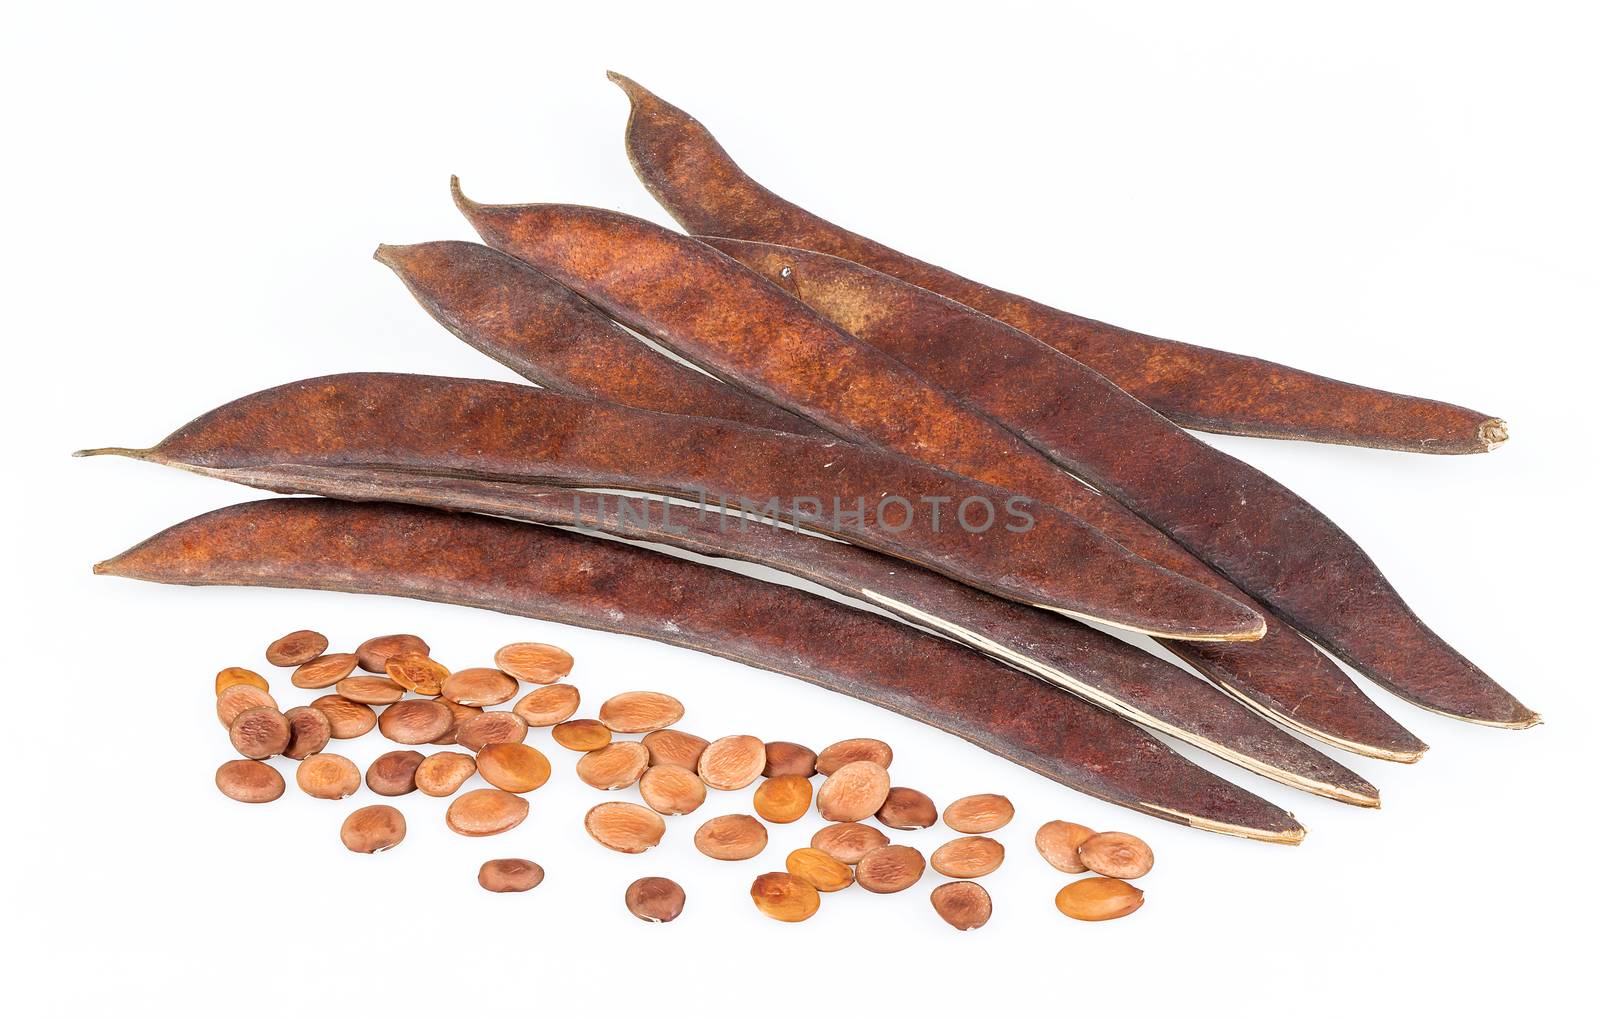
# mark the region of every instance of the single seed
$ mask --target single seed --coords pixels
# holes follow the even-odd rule
[[[320,709],[314,706],[294,706],[283,714],[290,724],[291,734],[290,742],[283,752],[283,756],[298,761],[323,750],[334,734],[330,718]]]
[[[392,656],[408,652],[414,652],[426,655],[430,653],[430,646],[419,637],[409,634],[393,634],[371,638],[359,645],[355,652],[359,660],[359,668],[371,673],[385,673],[388,659]]]
[[[220,696],[224,690],[233,685],[247,685],[266,691],[270,688],[267,680],[252,670],[236,666],[232,666],[222,669],[217,673],[215,681],[215,693]]]
[[[477,756],[477,770],[490,784],[508,792],[523,793],[535,790],[545,784],[551,773],[550,762],[542,752],[521,742],[486,745]]]
[[[297,785],[311,797],[327,799],[341,799],[355,793],[360,787],[362,779],[361,773],[353,762],[340,755],[328,753],[310,755],[300,763],[296,771]]]
[[[816,773],[817,753],[800,744],[784,741],[776,741],[765,744],[766,764],[762,773],[766,777],[798,776],[808,778]]]
[[[818,812],[827,820],[854,822],[873,816],[884,803],[890,788],[890,780],[887,772],[877,763],[865,759],[841,765],[827,777],[816,794]]]
[[[612,731],[595,719],[575,719],[562,722],[553,728],[552,736],[556,743],[567,749],[583,752],[599,750],[611,742]]]
[[[786,775],[765,779],[754,793],[753,803],[756,813],[768,821],[776,823],[791,823],[804,816],[811,804],[813,790],[809,779],[798,775]]]
[[[995,840],[986,836],[965,836],[947,842],[934,851],[929,861],[934,870],[945,876],[955,878],[974,878],[984,876],[996,870],[1004,860],[1005,853],[1004,846]]]
[[[818,849],[807,847],[792,851],[786,859],[785,867],[789,873],[812,885],[820,892],[832,892],[842,890],[854,883],[854,876],[850,867]]]
[[[913,847],[891,844],[871,850],[865,854],[857,865],[856,879],[862,888],[875,893],[893,893],[907,889],[920,880],[925,868],[924,856]]]
[[[649,752],[651,767],[669,764],[697,771],[699,761],[709,741],[675,729],[660,729],[647,734],[640,740]]]
[[[273,641],[266,649],[265,656],[270,664],[281,667],[294,667],[306,664],[324,653],[330,644],[324,635],[315,631],[302,629],[287,634]]]
[[[217,769],[215,780],[218,789],[229,798],[246,803],[265,803],[278,799],[285,791],[285,782],[280,773],[271,766],[257,760],[232,760],[226,762]]]
[[[703,854],[712,859],[724,861],[738,861],[753,858],[765,849],[768,839],[766,828],[754,817],[743,813],[715,817],[701,825],[694,835],[694,846]]]
[[[547,644],[524,642],[510,644],[497,651],[494,657],[495,665],[503,671],[522,681],[541,685],[553,683],[569,674],[574,664],[573,657],[563,649]]]
[[[992,902],[988,893],[981,885],[970,881],[956,881],[937,886],[930,895],[930,899],[937,914],[952,926],[961,931],[977,929],[985,925],[992,915]]]
[[[1055,902],[1059,911],[1071,918],[1088,921],[1102,921],[1123,917],[1139,909],[1143,903],[1143,892],[1125,881],[1107,877],[1092,877],[1078,880],[1063,887],[1056,895]]]
[[[707,793],[704,783],[695,772],[677,765],[664,764],[649,766],[639,780],[641,798],[653,809],[664,815],[681,815],[693,812],[704,803]]]
[[[625,903],[630,913],[642,920],[654,923],[669,922],[681,915],[685,902],[685,892],[677,882],[663,877],[643,877],[631,883],[625,893]]]
[[[219,721],[225,728],[229,727],[237,716],[244,711],[252,708],[263,707],[277,708],[277,701],[264,689],[250,684],[235,684],[224,689],[217,697],[216,710]]]
[[[1036,834],[1035,843],[1037,850],[1047,863],[1059,871],[1072,874],[1083,873],[1088,869],[1079,858],[1078,849],[1084,842],[1095,834],[1093,830],[1082,825],[1054,819],[1041,826]]]
[[[476,837],[495,835],[514,828],[526,818],[529,809],[527,801],[520,796],[498,789],[478,789],[463,794],[451,802],[446,812],[446,825],[453,831],[459,834]]]
[[[1000,794],[975,794],[957,800],[949,805],[944,812],[943,819],[946,825],[956,831],[968,834],[981,834],[994,831],[1009,823],[1014,814],[1014,807],[1009,799]]]
[[[229,728],[229,740],[241,756],[258,760],[280,754],[288,747],[292,734],[291,726],[286,717],[275,708],[257,707],[242,711],[233,721]]]
[[[637,804],[613,801],[599,804],[589,810],[584,819],[585,831],[600,844],[615,851],[637,855],[657,845],[665,833],[665,823],[658,813]]]
[[[448,745],[456,743],[460,726],[474,717],[482,713],[482,709],[457,704],[453,702],[440,700],[451,711],[452,721],[449,729],[439,737],[430,742],[435,745]]]
[[[397,796],[409,794],[417,788],[415,775],[424,758],[421,752],[406,750],[387,752],[376,758],[369,767],[365,777],[367,785],[373,792],[383,796]]]
[[[452,751],[444,751],[428,755],[418,767],[415,777],[417,788],[427,796],[444,797],[452,795],[477,772],[476,760],[470,755]]]
[[[786,922],[801,922],[815,914],[820,905],[820,897],[817,889],[807,882],[786,872],[774,872],[758,876],[752,884],[750,894],[757,908],[766,915],[774,919]]]
[[[307,689],[319,689],[333,686],[353,673],[358,663],[357,655],[348,653],[334,653],[321,655],[297,667],[291,675],[291,682],[295,687]]]
[[[740,735],[724,737],[710,743],[703,752],[697,766],[698,773],[708,787],[719,790],[733,790],[745,788],[760,777],[765,765],[765,744],[752,736]]]
[[[465,705],[482,707],[502,704],[516,696],[518,689],[517,680],[500,670],[492,668],[472,668],[449,674],[443,681],[442,695],[446,700]]]
[[[812,847],[819,849],[843,863],[851,865],[857,864],[868,851],[889,844],[888,836],[877,829],[867,825],[853,822],[843,822],[829,825],[819,830],[811,840]]]
[[[681,702],[667,694],[649,691],[634,691],[616,695],[605,701],[599,709],[599,720],[615,733],[644,733],[669,727],[683,717],[684,707]]]
[[[531,727],[542,727],[555,725],[572,717],[580,704],[580,693],[576,687],[566,684],[556,684],[535,689],[521,698],[512,710]]]
[[[451,673],[448,668],[429,657],[427,653],[415,650],[406,650],[389,654],[381,671],[402,688],[423,697],[436,697],[440,695],[444,685]]]
[[[1091,836],[1080,845],[1078,852],[1080,861],[1089,870],[1106,877],[1127,880],[1142,877],[1150,871],[1154,863],[1153,852],[1144,841],[1130,834],[1119,832],[1105,832]]]
[[[407,691],[393,680],[378,676],[357,675],[340,680],[336,686],[337,693],[349,700],[368,705],[385,705],[395,703],[403,699]]]
[[[527,724],[518,716],[509,712],[491,712],[485,711],[461,723],[456,735],[456,742],[472,752],[479,752],[486,746],[497,743],[523,743],[527,736]]]
[[[373,805],[358,809],[346,818],[339,832],[344,845],[353,852],[370,854],[387,850],[399,844],[406,834],[406,824],[400,811],[389,805]]]
[[[939,819],[939,813],[931,798],[919,791],[906,787],[891,787],[883,804],[876,813],[877,819],[887,827],[899,830],[918,830],[932,826]]]
[[[843,765],[859,761],[869,761],[887,770],[893,759],[893,752],[889,745],[880,740],[869,738],[853,738],[837,742],[823,749],[818,755],[815,763],[816,771],[826,776],[831,775]]]
[[[429,743],[441,737],[456,725],[455,716],[446,704],[439,701],[421,699],[417,700],[403,700],[385,707],[379,715],[377,724],[380,732],[391,741],[405,745],[416,745]]]
[[[544,869],[538,864],[530,860],[515,858],[488,860],[479,868],[478,883],[487,891],[501,893],[512,893],[528,891],[540,884],[545,876]]]
[[[648,753],[640,742],[617,742],[584,754],[577,762],[576,770],[580,779],[594,788],[608,790],[624,788],[632,785],[639,780],[648,767]]]
[[[370,731],[376,726],[376,714],[372,708],[336,694],[319,697],[311,702],[311,707],[321,710],[331,723],[333,739],[354,739]]]

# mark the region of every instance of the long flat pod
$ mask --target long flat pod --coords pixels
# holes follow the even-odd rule
[[[192,518],[95,567],[97,573],[173,584],[269,586],[392,595],[470,606],[651,639],[694,649],[802,679],[936,726],[1080,791],[1177,823],[1268,841],[1297,843],[1305,832],[1287,812],[1191,764],[1129,723],[950,642],[823,598],[644,549],[570,532],[478,516],[383,504],[354,504],[334,500],[290,499],[245,503]]]
[[[626,135],[628,155],[641,181],[662,206],[691,233],[779,243],[841,256],[944,295],[1008,323],[1095,368],[1160,413],[1185,426],[1220,433],[1325,442],[1432,453],[1477,453],[1496,447],[1507,439],[1505,422],[1459,406],[1353,385],[1257,358],[1154,337],[1075,315],[975,282],[838,227],[773,194],[744,173],[700,123],[622,76],[611,75],[632,102]]]
[[[708,239],[713,244],[786,289],[848,332],[900,360],[925,378],[965,398],[1062,465],[1126,505],[1373,680],[1421,707],[1476,722],[1516,729],[1535,724],[1540,719],[1421,622],[1356,542],[1316,508],[1262,472],[1186,433],[1093,370],[1008,325],[932,292],[834,256],[756,242]]]
[[[356,373],[290,383],[235,400],[192,421],[149,450],[103,450],[208,473],[281,465],[386,468],[439,477],[466,477],[633,490],[771,508],[775,515],[908,560],[1003,596],[1145,632],[1203,640],[1254,638],[1265,623],[1254,610],[1134,555],[1079,521],[1051,507],[902,458],[837,441],[696,418],[635,410],[515,384],[388,373]],[[993,507],[994,517],[983,530],[936,521],[916,504],[929,498],[949,507],[980,504]]]

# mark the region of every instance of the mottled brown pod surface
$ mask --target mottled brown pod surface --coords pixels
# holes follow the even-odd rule
[[[829,821],[857,822],[874,815],[884,804],[891,788],[888,773],[879,765],[871,761],[861,760],[842,765],[823,782],[817,793],[816,801],[819,814]]]
[[[406,745],[417,745],[434,742],[457,725],[455,716],[446,704],[432,700],[404,700],[385,707],[378,717],[378,728],[384,736],[394,742]]]
[[[641,741],[648,751],[651,766],[670,764],[697,772],[699,761],[709,741],[694,735],[671,729],[662,729],[646,734]]]
[[[464,748],[475,753],[492,744],[501,743],[521,743],[526,740],[528,729],[527,723],[519,716],[510,712],[498,711],[484,711],[460,723],[455,740]]]
[[[420,637],[410,634],[391,634],[370,638],[357,647],[356,653],[360,668],[370,673],[385,674],[388,659],[392,656],[409,652],[427,656],[432,648]]]
[[[517,695],[518,682],[500,669],[473,668],[452,673],[443,681],[441,695],[449,701],[468,706],[485,707],[503,704]]]
[[[291,632],[273,641],[266,649],[265,657],[271,665],[283,667],[296,667],[307,663],[325,653],[329,645],[328,639],[319,632],[304,629]]]
[[[922,854],[913,847],[891,844],[867,851],[856,866],[856,882],[866,890],[878,893],[892,893],[902,891],[914,885],[922,876],[926,863]]]
[[[450,674],[449,669],[420,650],[397,650],[385,656],[383,671],[388,677],[405,690],[423,697],[439,697]],[[459,703],[468,703],[452,698]]]
[[[492,785],[507,792],[524,793],[539,789],[549,779],[551,771],[550,762],[542,752],[521,742],[486,745],[477,755],[476,765],[478,773]]]
[[[531,890],[543,881],[545,874],[544,869],[534,861],[517,858],[487,860],[480,868],[477,881],[485,890],[498,893],[516,893]]]
[[[877,820],[887,827],[899,830],[917,830],[929,827],[938,821],[939,813],[931,798],[917,790],[905,787],[891,787],[884,802],[876,813]]]
[[[229,686],[240,685],[252,686],[262,691],[269,691],[269,685],[265,678],[252,670],[232,665],[221,670],[217,673],[214,686],[215,693],[220,696]]]
[[[595,841],[609,849],[630,854],[638,854],[658,845],[665,832],[665,823],[658,813],[637,804],[613,801],[596,805],[584,816],[585,829]]]
[[[936,887],[930,895],[930,900],[937,914],[952,926],[961,931],[977,929],[985,925],[992,915],[992,904],[989,894],[981,885],[971,881],[954,881]]]
[[[388,678],[377,676],[355,675],[338,681],[335,688],[339,695],[357,703],[369,705],[384,705],[393,704],[403,699],[406,693],[406,689]]]
[[[1144,901],[1142,891],[1122,880],[1104,877],[1093,877],[1079,880],[1063,887],[1057,894],[1055,900],[1058,910],[1068,917],[1088,921],[1102,921],[1123,917],[1139,909]]]
[[[215,780],[218,790],[233,800],[245,803],[266,803],[278,799],[285,791],[285,782],[280,773],[270,765],[254,760],[234,760],[223,763],[217,770]]]
[[[256,707],[240,712],[229,725],[229,738],[236,751],[243,757],[259,760],[280,754],[288,747],[292,736],[292,728],[287,718],[273,707]]]
[[[283,713],[290,726],[291,736],[289,743],[283,751],[283,756],[298,761],[322,751],[333,736],[333,726],[327,714],[316,706],[296,706]]]
[[[249,709],[263,707],[277,709],[277,702],[264,688],[248,683],[242,683],[229,686],[219,693],[216,702],[216,712],[219,722],[226,728],[230,727],[238,715]]]
[[[519,680],[539,685],[551,684],[568,675],[574,664],[573,655],[558,647],[542,643],[522,642],[504,646],[495,653],[495,663],[498,668]]]
[[[639,742],[615,742],[584,754],[577,762],[576,769],[579,778],[587,784],[597,789],[610,790],[625,788],[632,785],[639,780],[649,766],[649,753]]]
[[[357,666],[359,660],[355,654],[335,653],[321,655],[297,667],[291,675],[291,683],[297,687],[307,689],[320,689],[333,686],[352,674]]]
[[[1078,855],[1081,862],[1087,869],[1106,877],[1129,880],[1144,876],[1154,866],[1153,852],[1143,840],[1129,834],[1120,832],[1105,832],[1092,835],[1079,846]]]
[[[722,815],[707,821],[698,828],[694,837],[694,844],[701,853],[715,860],[728,861],[746,860],[760,854],[766,847],[768,840],[766,829],[755,817],[743,814]]]
[[[384,796],[399,796],[409,794],[417,789],[416,774],[424,759],[423,755],[416,751],[391,751],[378,756],[369,766],[365,776],[366,784],[374,793]]]
[[[681,915],[686,899],[684,891],[678,883],[667,878],[654,876],[637,879],[629,885],[625,892],[625,904],[630,913],[641,920],[654,923],[669,922]]]
[[[774,872],[758,876],[751,886],[751,897],[757,908],[764,914],[774,919],[786,922],[801,922],[815,914],[820,905],[820,897],[817,889],[807,881],[786,872]]]
[[[358,809],[348,816],[341,826],[340,835],[342,843],[353,852],[369,854],[388,850],[399,844],[405,838],[406,826],[402,813],[393,807],[385,805],[373,805]]]
[[[340,799],[352,795],[361,787],[362,775],[354,763],[341,755],[326,753],[310,755],[298,765],[296,772],[296,784],[310,796],[326,799]]]
[[[993,872],[1002,864],[1005,854],[1003,844],[986,836],[966,836],[949,841],[934,851],[929,860],[933,869],[944,876],[956,878],[972,878],[981,877]]]
[[[376,726],[376,714],[371,707],[357,703],[337,694],[321,696],[312,701],[310,706],[322,711],[329,721],[334,739],[354,739],[370,731]]]
[[[786,741],[770,741],[765,744],[766,763],[762,773],[764,777],[779,777],[792,776],[808,778],[817,773],[816,764],[818,754],[803,745]]]
[[[679,815],[691,813],[705,803],[707,793],[704,783],[694,771],[674,764],[652,764],[639,779],[641,798],[654,810],[664,815]]]
[[[815,848],[808,847],[792,851],[786,858],[785,867],[787,872],[809,883],[820,892],[831,892],[843,890],[854,883],[854,876],[850,867],[824,852]]]
[[[829,825],[819,830],[811,840],[812,847],[823,851],[844,863],[855,866],[870,850],[889,844],[888,835],[868,825],[852,822],[841,822]]]
[[[816,771],[827,777],[846,764],[858,761],[869,761],[885,769],[889,768],[893,759],[893,750],[886,742],[871,738],[852,738],[836,742],[826,747],[816,756]]]
[[[766,820],[775,823],[792,823],[805,815],[811,804],[813,790],[809,779],[796,775],[785,775],[765,779],[757,788],[753,796],[753,805],[756,813]]]
[[[442,797],[453,795],[469,779],[477,772],[476,760],[470,755],[453,751],[441,751],[427,756],[416,769],[415,780],[418,790],[429,796]]]
[[[446,812],[446,825],[457,834],[477,837],[495,835],[514,828],[526,818],[529,808],[527,801],[520,796],[497,789],[480,789],[463,793],[451,802]]]
[[[666,728],[682,718],[684,711],[682,703],[670,695],[649,691],[633,691],[614,696],[603,703],[599,710],[599,720],[616,733],[643,733]]]
[[[1078,854],[1079,847],[1096,832],[1082,825],[1055,819],[1043,825],[1036,832],[1035,845],[1042,858],[1054,868],[1065,873],[1083,873],[1088,869],[1081,861]]]
[[[567,749],[582,752],[591,752],[599,750],[608,745],[612,739],[612,731],[597,719],[570,719],[553,726],[552,737],[556,743]]]
[[[543,727],[552,726],[571,718],[580,704],[580,693],[576,687],[566,684],[557,683],[535,689],[517,701],[512,710],[519,717],[530,727]]]
[[[726,791],[745,788],[757,780],[765,769],[765,744],[756,737],[745,735],[723,737],[711,742],[702,753],[698,765],[699,775],[709,788]]]
[[[1014,807],[1008,798],[999,794],[976,794],[956,800],[945,809],[943,816],[945,824],[954,830],[969,834],[981,834],[994,831],[1008,824],[1014,815]]]

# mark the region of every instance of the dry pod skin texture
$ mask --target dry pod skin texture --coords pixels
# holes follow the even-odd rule
[[[357,703],[337,694],[320,697],[312,701],[310,706],[322,711],[329,721],[334,739],[353,739],[365,734],[375,727],[377,719],[376,712],[369,706]]]
[[[296,667],[307,663],[325,653],[329,645],[328,639],[320,633],[312,630],[296,630],[273,641],[266,649],[265,656],[270,664],[281,667]]]
[[[753,794],[753,805],[756,813],[766,820],[775,823],[792,823],[805,815],[810,806],[813,792],[809,779],[796,775],[787,775],[765,779]]]
[[[815,765],[816,772],[829,777],[843,765],[860,761],[871,761],[887,771],[893,759],[893,750],[886,742],[870,738],[853,738],[834,743],[826,747],[816,756]]]
[[[451,802],[446,812],[446,823],[450,830],[463,835],[475,837],[490,836],[510,830],[518,825],[526,818],[529,808],[527,801],[520,796],[497,789],[480,789],[464,793]]]
[[[702,738],[674,729],[660,729],[645,735],[641,741],[649,753],[651,767],[668,764],[685,768],[697,772],[699,760],[710,742]]]
[[[366,784],[374,793],[384,796],[399,796],[408,794],[417,788],[415,779],[416,773],[424,758],[418,751],[392,751],[381,755],[374,760],[366,772]]]
[[[584,817],[584,828],[595,841],[609,849],[628,854],[638,854],[658,845],[665,832],[665,823],[659,814],[641,805],[616,801],[596,805]]]
[[[355,764],[347,758],[336,754],[321,753],[309,756],[301,762],[296,771],[296,782],[305,793],[316,798],[329,799],[340,799],[352,795],[360,788],[362,776]]]
[[[891,787],[883,804],[876,813],[877,820],[887,827],[899,830],[919,830],[929,827],[938,821],[939,813],[931,798],[917,790],[906,787]]]
[[[216,711],[219,722],[226,728],[231,726],[236,717],[246,710],[261,707],[277,708],[277,702],[265,689],[249,684],[235,684],[224,689],[217,697]]]
[[[426,757],[417,768],[415,779],[418,790],[429,796],[442,797],[453,795],[469,779],[477,772],[476,760],[470,755],[452,751],[442,751]]]
[[[263,691],[269,690],[269,683],[261,676],[252,670],[236,666],[224,668],[217,673],[214,688],[216,694],[220,696],[229,686],[242,685],[252,686]]]
[[[889,844],[888,835],[868,825],[852,822],[842,822],[829,825],[819,830],[811,840],[812,847],[823,851],[843,863],[855,866],[869,851]]]
[[[760,777],[765,767],[765,744],[751,735],[725,736],[710,743],[702,753],[698,766],[699,775],[709,788],[724,791],[746,788]]]
[[[597,789],[610,790],[625,788],[632,785],[639,780],[649,766],[649,754],[640,742],[617,742],[584,754],[577,762],[576,769],[579,778],[587,784]]]
[[[494,656],[495,665],[503,671],[521,681],[542,685],[552,683],[569,675],[574,663],[573,657],[561,648],[541,643],[524,642],[503,646]]]
[[[1042,858],[1058,871],[1071,874],[1084,873],[1088,869],[1079,858],[1078,850],[1083,843],[1096,834],[1094,830],[1079,824],[1058,820],[1054,820],[1042,825],[1036,834],[1035,845]]]
[[[455,715],[445,703],[432,700],[404,700],[388,706],[379,714],[377,724],[381,733],[391,741],[405,745],[417,745],[431,743],[442,737],[457,725]]]
[[[1014,807],[1009,799],[999,794],[976,794],[956,800],[947,807],[943,815],[944,823],[953,830],[969,834],[983,834],[997,830],[1009,823],[1014,815]]]
[[[930,895],[930,900],[938,915],[957,930],[964,931],[980,928],[986,924],[992,914],[992,902],[986,890],[982,886],[970,881],[955,881],[936,887]]]
[[[955,878],[976,878],[992,873],[1002,864],[1005,854],[1003,844],[986,836],[967,836],[949,841],[934,851],[929,861],[934,870],[944,876]]]
[[[346,818],[340,830],[340,837],[345,846],[353,852],[369,854],[388,850],[399,844],[406,834],[406,826],[403,815],[395,807],[384,805],[374,805],[358,809]]]
[[[282,752],[283,756],[298,761],[322,751],[334,735],[332,723],[326,713],[316,706],[296,706],[283,713],[290,726],[291,736],[288,746]]]
[[[691,813],[705,803],[707,792],[705,785],[696,773],[678,765],[662,764],[649,766],[639,780],[641,798],[654,810],[663,815],[681,815]]]
[[[419,637],[409,634],[392,634],[370,638],[359,645],[356,651],[359,667],[367,672],[380,674],[385,673],[388,659],[392,656],[412,651],[427,656],[431,650],[429,645]]]
[[[808,778],[817,773],[817,754],[804,745],[786,741],[770,741],[765,745],[766,763],[762,773],[764,777],[777,777],[794,776]]]
[[[293,732],[288,719],[274,708],[257,707],[245,710],[235,717],[229,728],[230,742],[243,758],[262,759],[280,754],[288,747]]]
[[[840,766],[822,783],[816,798],[818,812],[826,819],[832,821],[857,822],[873,816],[883,805],[891,788],[888,773],[879,765],[869,760],[859,760]]]
[[[560,745],[567,749],[582,752],[596,751],[608,745],[612,738],[612,731],[596,719],[572,719],[556,725],[552,731],[552,738]]]
[[[517,893],[531,890],[543,881],[546,872],[540,865],[530,860],[514,858],[488,860],[480,868],[478,875],[478,884],[487,891],[499,893]]]
[[[514,705],[513,710],[529,727],[541,727],[552,726],[570,719],[580,705],[580,694],[577,688],[567,684],[553,684],[532,691],[523,697]]]
[[[1120,832],[1105,832],[1091,836],[1080,845],[1078,852],[1080,861],[1089,870],[1106,877],[1129,880],[1144,876],[1154,866],[1153,852],[1143,840],[1129,834]]]
[[[1093,877],[1079,880],[1063,887],[1056,895],[1055,902],[1059,911],[1071,918],[1087,921],[1101,921],[1124,917],[1140,908],[1144,900],[1142,891],[1123,880],[1105,877]]]
[[[307,689],[318,689],[334,686],[352,674],[357,666],[359,660],[355,654],[337,653],[322,655],[297,667],[291,675],[291,682],[295,687]]]
[[[649,691],[634,691],[616,695],[604,702],[599,709],[599,720],[615,733],[644,733],[669,727],[683,717],[684,707],[681,702],[667,694]]]
[[[457,731],[456,742],[472,752],[479,752],[486,746],[497,743],[520,743],[526,740],[528,729],[527,723],[511,712],[485,711],[461,723]]]
[[[753,815],[733,814],[712,818],[700,826],[694,837],[695,847],[704,855],[712,859],[724,861],[738,861],[753,858],[765,849],[768,839],[765,827]]]
[[[857,865],[856,880],[862,888],[875,893],[893,893],[905,890],[918,882],[924,871],[926,862],[922,854],[913,847],[901,845],[886,845],[866,853]]]
[[[786,858],[785,867],[787,872],[810,884],[820,892],[831,892],[843,890],[854,883],[854,876],[850,867],[818,849],[808,847],[792,851]]]
[[[775,872],[759,875],[752,884],[750,894],[755,905],[762,913],[774,919],[786,922],[801,922],[815,914],[820,905],[820,897],[817,889],[806,881],[786,872]]]
[[[226,762],[218,768],[215,778],[217,788],[230,799],[245,803],[266,803],[278,799],[285,791],[285,783],[280,773],[271,766],[256,760],[234,760]]]
[[[406,689],[387,677],[359,675],[339,680],[335,688],[338,694],[349,700],[366,705],[385,705],[397,703],[405,697]]]
[[[550,761],[536,748],[520,743],[486,745],[478,754],[476,764],[478,772],[486,781],[500,789],[514,793],[530,792],[544,785],[551,773]]]
[[[440,695],[446,680],[451,674],[449,669],[431,658],[424,651],[408,650],[389,654],[381,671],[396,684],[405,690],[423,697],[435,697]]]
[[[669,922],[681,915],[686,899],[684,891],[678,883],[663,877],[645,877],[632,882],[625,891],[624,902],[630,913],[641,920],[654,923]]]
[[[442,687],[442,696],[449,701],[469,706],[485,707],[503,704],[517,695],[518,681],[499,669],[483,668],[473,668],[450,674],[444,681]]]

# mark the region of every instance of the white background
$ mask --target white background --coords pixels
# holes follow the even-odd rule
[[[1595,23],[1580,5],[954,5],[797,4],[31,5],[7,13],[3,41],[8,483],[1,1005],[10,1015],[338,1015],[646,1010],[772,1014],[1149,1010],[1148,1014],[1455,1014],[1557,1007],[1582,981],[1593,910],[1594,520],[1596,285]],[[1383,788],[1381,812],[1319,801],[1219,765],[1229,778],[1294,810],[1311,831],[1300,849],[1262,846],[1170,826],[1071,793],[934,731],[787,679],[647,642],[421,603],[330,594],[163,588],[90,576],[89,565],[180,519],[254,494],[133,462],[69,460],[78,446],[151,443],[201,410],[264,386],[331,371],[378,369],[509,378],[434,324],[369,254],[377,243],[473,237],[447,198],[451,172],[481,201],[578,201],[668,221],[632,177],[620,142],[627,106],[605,69],[623,71],[698,116],[760,181],[829,218],[948,267],[1116,324],[1261,355],[1344,379],[1456,401],[1509,419],[1513,441],[1490,456],[1442,458],[1250,440],[1215,440],[1312,499],[1360,540],[1427,620],[1549,720],[1528,733],[1469,727],[1378,698],[1434,749],[1414,768],[1341,757]],[[587,706],[631,687],[670,690],[690,706],[683,729],[810,742],[873,734],[896,746],[895,778],[945,801],[972,791],[1005,791],[1018,805],[988,929],[958,936],[928,906],[932,877],[900,896],[838,893],[810,923],[785,927],[755,913],[745,889],[821,823],[779,828],[758,861],[716,865],[689,846],[698,820],[748,808],[748,793],[721,793],[639,859],[595,848],[578,824],[596,794],[573,778],[572,755],[535,736],[557,767],[524,826],[494,840],[462,840],[442,827],[443,802],[410,796],[405,845],[375,859],[344,852],[335,833],[349,808],[290,793],[272,806],[244,807],[216,794],[211,773],[230,751],[212,716],[211,675],[229,663],[260,668],[268,639],[307,625],[347,647],[376,632],[422,632],[448,665],[477,665],[510,639],[555,640],[574,651]],[[1076,924],[1053,911],[1058,876],[1030,848],[1034,827],[1053,816],[1140,833],[1159,855],[1143,911],[1117,924]],[[624,885],[657,872],[688,888],[688,912],[671,926],[646,927],[622,910]],[[473,882],[479,862],[503,854],[535,857],[550,875],[533,894],[491,897]],[[381,749],[374,738],[346,749],[363,766]],[[950,834],[939,828],[908,839],[927,852]],[[307,701],[270,670],[285,704]]]

